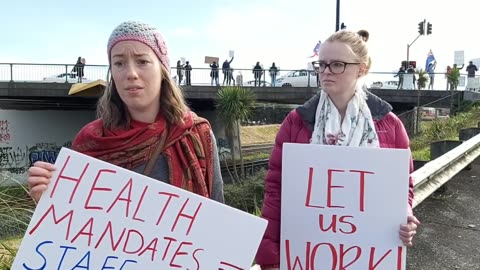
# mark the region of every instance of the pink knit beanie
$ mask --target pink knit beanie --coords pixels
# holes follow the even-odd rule
[[[115,28],[112,33],[108,41],[107,50],[108,48],[108,58],[110,63],[111,53],[112,48],[115,44],[121,41],[138,41],[143,43],[151,48],[155,53],[159,59],[162,65],[170,72],[170,62],[168,56],[168,52],[166,44],[164,39],[161,35],[156,28],[144,23],[135,21],[128,21],[122,23]]]

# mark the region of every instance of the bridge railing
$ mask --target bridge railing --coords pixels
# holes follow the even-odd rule
[[[31,82],[41,82],[74,83],[78,82],[79,80],[73,64],[46,64],[24,63],[0,63],[0,81]],[[84,75],[82,80],[87,81],[101,79],[105,80],[107,78],[108,66],[104,65],[86,65],[84,69]]]
[[[0,81],[31,82],[40,82],[75,83],[80,81],[74,68],[75,64],[46,64],[24,63],[0,63]],[[269,87],[274,86],[279,87],[283,86],[296,87],[317,87],[317,75],[313,70],[303,69],[280,69],[273,81],[268,68],[262,70],[258,84],[262,86]],[[365,81],[366,85],[370,88],[395,89],[399,88],[399,78],[394,71],[390,72],[384,72],[372,71],[366,76]],[[230,85],[234,85],[255,86],[255,80],[253,68],[235,68],[231,73]],[[192,85],[216,85],[216,81],[211,79],[212,69],[205,64],[206,67],[194,67],[190,73],[191,75],[190,81]],[[100,79],[106,80],[108,73],[108,65],[85,65],[84,69],[83,83]],[[471,79],[462,74],[458,88],[460,91],[469,85],[475,85],[475,90],[480,92],[480,76]],[[435,73],[435,77],[433,89],[439,90],[443,90],[447,89],[447,82],[445,73]],[[180,85],[186,85],[186,75],[185,70],[171,67],[171,75]],[[413,78],[411,74],[405,74],[403,80],[403,84],[400,89],[418,89],[417,85],[413,84]],[[219,85],[228,85],[228,77],[229,73],[223,73],[221,66],[218,70],[218,79]],[[425,89],[428,89],[429,82],[427,81]]]

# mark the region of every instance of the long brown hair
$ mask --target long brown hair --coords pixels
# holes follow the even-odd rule
[[[97,117],[102,119],[104,127],[110,129],[128,129],[130,126],[130,121],[131,119],[126,105],[121,99],[119,95],[114,80],[110,74],[110,83],[99,100],[97,106]],[[165,118],[168,123],[173,124],[178,124],[183,123],[184,115],[189,109],[186,104],[182,90],[175,84],[168,71],[160,64],[162,78],[160,98],[160,112]]]

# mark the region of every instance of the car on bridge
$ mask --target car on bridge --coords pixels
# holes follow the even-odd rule
[[[318,87],[316,82],[317,76],[314,70],[301,69],[303,70],[298,70],[292,71],[276,79],[275,83],[277,87]]]
[[[250,81],[243,82],[243,86],[250,87],[255,87],[255,80],[248,80]],[[271,83],[270,82],[262,81],[264,80],[260,81],[260,86],[264,86],[265,85],[266,87],[270,87],[271,85]]]
[[[56,75],[51,76],[43,78],[43,81],[46,82],[51,82],[66,83],[64,82],[73,83],[77,83],[78,81],[78,79],[77,74],[72,72],[73,73],[67,72],[69,73],[63,73]],[[88,83],[93,81],[88,79],[84,77],[82,79],[82,83]]]
[[[386,81],[380,82],[382,81],[373,82],[370,87],[372,89],[397,89],[398,87],[398,81],[392,80],[390,81]]]

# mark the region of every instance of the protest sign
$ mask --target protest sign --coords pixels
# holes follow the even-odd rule
[[[384,270],[405,270],[406,249],[399,238],[399,226],[406,223],[408,210],[409,162],[409,151],[404,149],[389,149],[331,146],[304,144],[283,144],[282,179],[281,248],[281,270],[315,269]]]
[[[454,54],[454,64],[457,64],[455,65],[460,66],[464,64],[465,63],[464,60],[464,51],[455,51]]]
[[[229,57],[232,58],[234,57],[234,50],[230,50],[229,53]]]
[[[55,163],[57,169],[47,190],[43,195],[32,218],[18,252],[12,269],[88,269],[92,270],[109,269],[123,270],[138,269],[246,269],[250,267],[266,226],[266,221],[252,215],[142,175],[81,154],[63,147]]]
[[[213,64],[211,63],[216,62],[218,65],[219,61],[219,58],[217,57],[213,57],[205,56],[205,63],[208,64]]]

